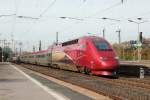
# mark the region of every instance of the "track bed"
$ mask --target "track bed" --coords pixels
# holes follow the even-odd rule
[[[120,76],[119,79],[114,79],[106,77],[92,76],[79,73],[75,72],[73,72],[47,67],[32,65],[25,64],[21,64],[17,66],[21,66],[35,71],[61,80],[77,85],[91,90],[104,95],[111,97],[112,99],[119,100],[126,100],[124,99],[133,100],[150,100],[150,76],[146,76],[144,79],[140,79],[132,77],[130,77]]]

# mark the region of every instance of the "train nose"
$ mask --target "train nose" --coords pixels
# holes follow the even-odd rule
[[[104,61],[108,60],[108,57],[100,57],[101,62],[102,61]]]
[[[100,57],[101,66],[103,66],[103,68],[108,69],[113,69],[118,67],[119,62],[118,61],[118,57],[110,57],[112,58],[106,57]]]
[[[119,60],[119,57],[115,56],[116,57],[107,57],[103,56],[105,57],[100,57],[100,61],[104,61],[115,60]]]

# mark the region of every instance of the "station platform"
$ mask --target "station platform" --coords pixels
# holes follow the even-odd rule
[[[89,96],[76,92],[71,89],[60,84],[58,84],[50,80],[44,78],[35,74],[32,72],[26,71],[26,72],[16,66],[13,65],[9,63],[0,63],[0,100],[93,100],[93,98]],[[111,100],[111,99],[102,95],[98,95],[100,96],[96,99],[99,100]]]
[[[120,61],[120,64],[123,65],[137,65],[146,67],[150,68],[150,60],[143,60],[139,61]]]
[[[120,66],[118,71],[120,74],[129,75],[133,76],[140,77],[141,74],[146,75],[148,75],[149,77],[150,73],[150,60],[143,60],[139,61],[120,61]]]

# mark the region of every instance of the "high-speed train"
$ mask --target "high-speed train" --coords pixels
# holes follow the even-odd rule
[[[54,45],[49,46],[47,50],[43,50],[41,51],[24,54],[19,56],[21,62],[26,63],[34,64],[38,65],[51,66],[56,68],[74,71],[76,71],[88,74],[101,75],[115,75],[116,73],[117,68],[119,67],[119,63],[118,58],[114,50],[110,44],[103,38],[102,38],[95,36],[85,36],[73,40],[57,44],[52,44]]]

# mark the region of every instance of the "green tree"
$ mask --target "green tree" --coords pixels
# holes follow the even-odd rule
[[[11,48],[7,47],[3,48],[0,48],[0,61],[2,61],[2,50],[3,52],[3,60],[4,62],[8,60],[11,56],[12,52]]]

